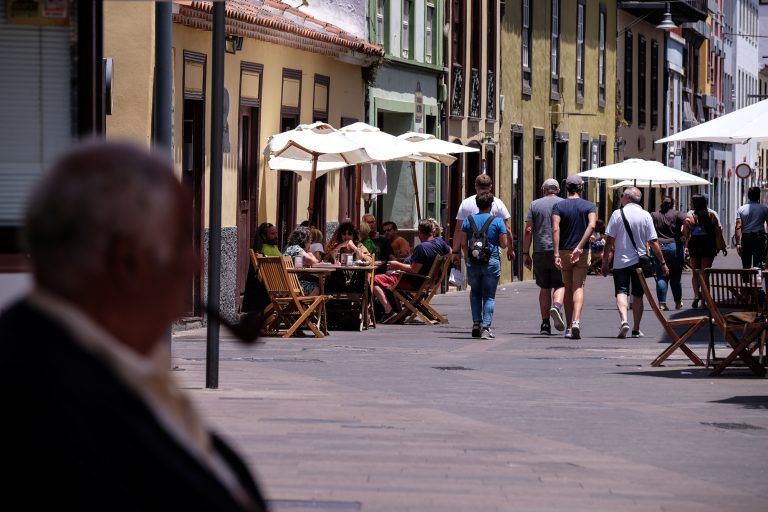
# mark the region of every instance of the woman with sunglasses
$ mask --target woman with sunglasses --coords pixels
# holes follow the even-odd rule
[[[341,255],[352,254],[355,261],[364,261],[369,264],[373,263],[373,258],[367,248],[361,243],[359,233],[352,222],[342,222],[331,240],[326,247],[326,260],[333,262],[339,260]]]

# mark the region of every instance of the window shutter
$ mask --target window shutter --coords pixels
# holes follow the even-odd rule
[[[48,27],[11,24],[7,22],[5,9],[0,9],[0,80],[0,139],[0,226],[17,226],[21,224],[26,201],[32,188],[42,176],[44,171],[61,151],[69,146],[73,140],[71,82],[71,29],[67,27]]]

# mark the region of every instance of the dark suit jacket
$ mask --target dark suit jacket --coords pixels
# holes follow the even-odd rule
[[[61,325],[25,302],[19,302],[0,316],[0,444],[0,457],[7,476],[0,479],[0,494],[4,503],[16,503],[20,510],[129,510],[240,511],[245,510],[212,473],[201,464],[158,423],[146,405],[99,360],[81,348]],[[267,510],[255,481],[239,457],[220,439],[213,436],[214,447],[237,476],[258,507],[253,510]]]

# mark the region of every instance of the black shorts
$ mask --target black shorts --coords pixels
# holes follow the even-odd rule
[[[615,295],[622,293],[630,296],[630,290],[633,297],[642,297],[644,293],[640,279],[637,274],[638,263],[625,268],[617,269],[612,269],[615,291]]]
[[[537,286],[543,289],[558,289],[564,286],[561,270],[556,267],[554,263],[554,251],[547,251],[545,252],[534,252],[532,258],[532,264]]]

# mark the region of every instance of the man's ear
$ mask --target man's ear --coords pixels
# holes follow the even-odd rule
[[[144,263],[137,243],[129,238],[120,238],[113,241],[109,252],[108,263],[109,267],[107,270],[112,277],[114,285],[119,288],[127,291],[132,289],[139,285],[139,278]]]

